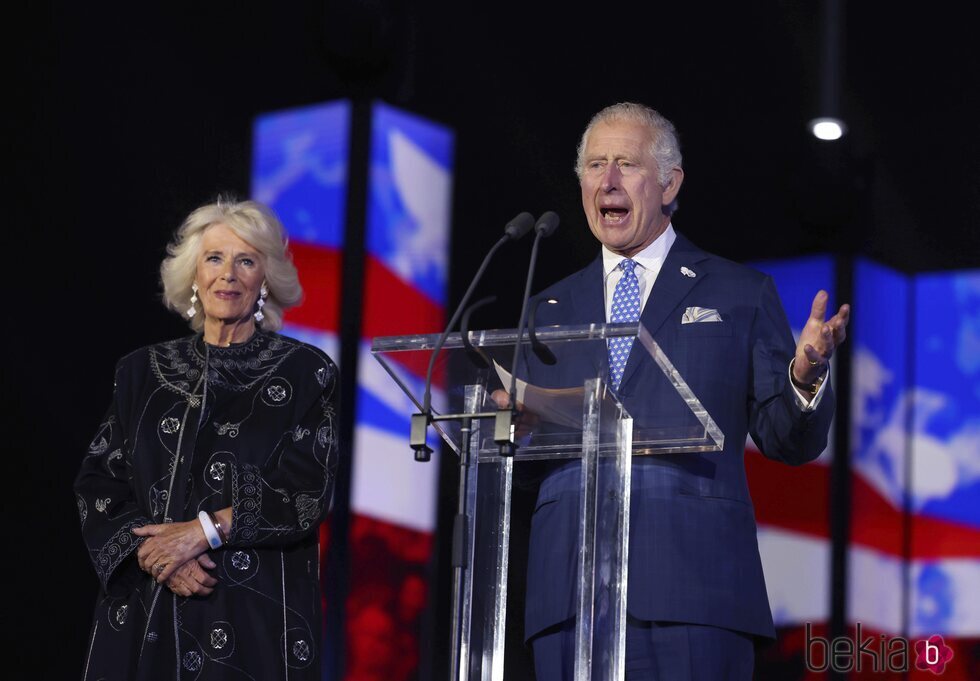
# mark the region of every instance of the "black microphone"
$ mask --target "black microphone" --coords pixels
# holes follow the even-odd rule
[[[412,447],[416,452],[415,460],[427,462],[430,458],[431,452],[426,443],[426,433],[431,412],[431,383],[436,359],[449,334],[461,315],[496,251],[506,242],[520,239],[529,232],[534,225],[534,218],[529,212],[522,212],[505,225],[504,235],[495,243],[483,260],[444,331],[437,340],[431,354],[426,376],[422,410],[420,414],[413,415],[410,438]]]
[[[505,430],[510,430],[509,426],[517,412],[516,393],[517,370],[522,337],[527,326],[528,307],[540,240],[554,233],[560,222],[559,216],[554,211],[547,211],[539,218],[534,227],[535,231],[535,237],[532,248],[522,305],[511,369],[511,381],[509,393],[511,419],[505,424],[498,416],[498,421],[495,427],[495,440],[500,446],[500,453],[504,456],[510,456],[514,454],[516,448],[508,432],[506,440],[502,437]]]
[[[518,215],[505,225],[505,236],[514,241],[521,239],[535,226],[534,219],[531,213],[525,211]]]
[[[539,218],[534,227],[535,231],[545,237],[547,237],[554,233],[560,222],[559,216],[554,211],[547,211]]]

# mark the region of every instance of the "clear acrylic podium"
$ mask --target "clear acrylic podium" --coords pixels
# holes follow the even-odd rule
[[[523,613],[506,611],[512,522],[529,522],[530,518],[512,518],[513,486],[526,466],[553,471],[577,466],[579,479],[579,509],[576,563],[577,577],[570,615],[575,617],[575,681],[624,679],[629,521],[632,457],[670,453],[721,451],[725,438],[651,335],[639,324],[596,324],[583,326],[554,326],[536,331],[537,339],[553,350],[558,362],[594,368],[576,372],[582,384],[554,386],[556,371],[536,358],[526,333],[522,339],[517,399],[522,412],[511,438],[518,445],[514,456],[503,456],[493,434],[498,404],[490,397],[495,390],[509,390],[509,376],[517,333],[513,329],[468,332],[468,345],[458,333],[450,335],[437,358],[434,374],[432,428],[460,459],[460,502],[454,530],[454,574],[451,679],[455,681],[498,680],[504,678],[505,633],[512,627],[524,627]],[[588,358],[605,358],[607,338],[635,336],[633,353],[646,352],[660,371],[655,373],[662,402],[644,411],[643,422],[635,421],[604,382],[607,370],[603,361],[589,363]],[[425,371],[439,335],[375,337],[371,351],[398,386],[421,411]]]

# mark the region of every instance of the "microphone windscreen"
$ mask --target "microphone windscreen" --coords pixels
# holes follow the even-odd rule
[[[522,212],[505,225],[505,234],[512,240],[518,240],[527,234],[531,230],[534,225],[534,217],[528,212]]]
[[[542,234],[542,237],[549,237],[557,228],[560,221],[559,217],[554,211],[547,211],[540,217],[535,225],[535,231]]]

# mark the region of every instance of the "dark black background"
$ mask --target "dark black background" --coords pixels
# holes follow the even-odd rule
[[[5,456],[7,592],[15,594],[12,620],[23,637],[13,651],[34,678],[76,678],[81,667],[96,584],[79,536],[70,481],[110,396],[113,362],[135,347],[186,333],[182,322],[159,305],[157,268],[166,242],[185,214],[222,191],[248,194],[251,124],[259,113],[340,98],[379,99],[446,124],[457,131],[451,299],[456,301],[476,264],[515,212],[556,210],[564,219],[560,234],[544,244],[537,289],[586,263],[597,250],[583,219],[572,166],[577,138],[592,112],[626,98],[650,104],[675,121],[681,135],[686,177],[674,225],[701,246],[737,260],[828,252],[868,256],[907,272],[980,266],[980,51],[966,10],[941,2],[903,12],[893,3],[847,3],[840,106],[851,132],[838,144],[816,142],[804,126],[818,112],[820,65],[819,3],[764,0],[752,3],[592,3],[582,12],[566,4],[543,10],[531,2],[441,3],[342,0],[268,5],[213,2],[153,9],[138,3],[111,7],[88,3],[38,3],[8,15],[4,30],[8,54],[8,203],[3,283]],[[494,291],[503,302],[482,321],[488,324],[514,324],[528,248],[514,248],[514,267],[497,266],[483,292]]]

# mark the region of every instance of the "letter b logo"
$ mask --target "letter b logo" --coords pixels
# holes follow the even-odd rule
[[[948,664],[954,655],[953,650],[944,641],[941,635],[934,635],[926,639],[916,641],[914,647],[916,655],[915,668],[922,671],[928,670],[935,674],[942,674]]]
[[[939,663],[940,659],[940,652],[939,647],[930,641],[926,641],[925,648],[924,646],[925,660],[926,664],[931,665],[935,665]]]

